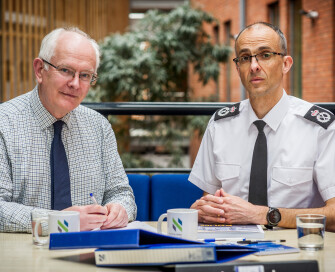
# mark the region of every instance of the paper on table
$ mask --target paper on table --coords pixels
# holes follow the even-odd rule
[[[209,224],[199,223],[198,228],[198,238],[205,238],[203,239],[212,238],[237,238],[258,239],[264,239],[264,231],[260,225],[237,225],[215,224]]]
[[[143,222],[139,221],[134,221],[130,223],[127,223],[129,224],[125,227],[121,228],[118,229],[140,229],[149,231],[153,232],[157,232],[157,229],[156,228],[149,225]]]

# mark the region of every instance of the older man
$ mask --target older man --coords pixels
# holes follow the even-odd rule
[[[104,229],[124,226],[136,217],[136,207],[133,194],[117,151],[115,136],[107,119],[96,112],[80,105],[97,78],[96,72],[99,65],[99,49],[97,43],[86,34],[76,28],[65,29],[61,28],[50,32],[42,41],[39,56],[33,63],[37,85],[32,91],[2,104],[0,110],[0,231],[5,232],[31,232],[30,214],[33,209],[80,211],[81,230]],[[93,205],[89,193],[93,193],[99,205]]]
[[[261,22],[249,26],[241,31],[236,40],[235,47],[236,57],[234,61],[242,83],[248,92],[249,99],[217,111],[209,123],[190,176],[190,181],[200,187],[205,192],[203,197],[191,206],[199,210],[199,221],[235,224],[263,224],[269,227],[277,226],[291,228],[296,227],[295,218],[297,214],[306,213],[323,214],[327,216],[327,229],[335,231],[335,128],[334,115],[326,110],[294,97],[288,96],[283,88],[283,77],[291,68],[293,61],[287,54],[286,40],[283,34],[277,27]]]

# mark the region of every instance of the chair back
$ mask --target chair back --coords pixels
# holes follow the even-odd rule
[[[149,221],[150,219],[149,215],[150,197],[150,177],[146,175],[140,174],[127,174],[129,181],[129,183],[133,190],[135,198],[135,202],[137,206],[137,215],[136,220],[143,221]]]
[[[190,182],[188,180],[189,174],[156,174],[151,177],[151,194],[150,217],[150,221],[157,221],[159,217],[162,213],[166,213],[167,209],[178,208],[189,208],[196,200],[200,198],[203,194],[202,190]]]

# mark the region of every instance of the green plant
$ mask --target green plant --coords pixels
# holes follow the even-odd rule
[[[202,10],[192,8],[189,4],[185,4],[167,13],[160,12],[156,10],[148,11],[143,19],[130,31],[124,34],[114,34],[105,38],[101,45],[101,64],[98,71],[99,79],[95,88],[89,98],[92,101],[143,101],[162,102],[189,101],[191,91],[187,85],[187,77],[189,64],[193,65],[194,70],[199,76],[199,80],[205,85],[212,79],[217,81],[220,70],[219,64],[227,60],[232,49],[222,44],[214,44],[212,38],[204,29],[204,24],[217,23],[215,18]],[[153,139],[158,139],[165,150],[170,152],[172,156],[169,166],[180,167],[181,147],[175,144],[176,140],[183,138],[189,127],[193,125],[201,134],[205,130],[207,117],[197,117],[190,121],[189,118],[179,118],[177,123],[175,117],[165,116],[153,118],[147,115],[139,126],[150,131],[150,137],[144,140]],[[130,118],[127,125],[122,121],[123,129],[118,129],[122,135],[117,135],[120,154],[126,153],[123,157],[124,164],[130,166],[147,164],[145,162],[141,163],[137,157],[127,153],[126,145],[122,144],[122,140],[129,140],[129,129],[138,126],[138,122]]]
[[[194,9],[187,3],[167,13],[160,12],[156,10],[148,11],[143,19],[130,31],[122,35],[114,34],[105,38],[101,45],[101,64],[98,72],[99,76],[97,87],[105,92],[101,100],[108,101],[122,100],[131,101],[188,101],[187,73],[188,65],[193,64],[195,71],[204,85],[211,79],[217,80],[220,71],[219,64],[226,61],[232,49],[224,45],[213,44],[212,38],[203,28],[203,23],[212,23],[216,20],[209,14],[199,9]],[[185,93],[182,98],[175,96],[176,92]]]

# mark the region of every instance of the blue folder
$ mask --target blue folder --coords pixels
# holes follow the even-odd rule
[[[118,230],[113,230],[85,231],[79,232],[57,233],[51,233],[50,238],[49,249],[68,249],[91,248],[138,248],[142,246],[158,244],[202,244],[200,242],[182,239],[140,229],[132,229]]]
[[[213,246],[217,255],[215,262],[223,262],[232,260],[257,252],[257,249],[246,246],[229,244],[230,245],[224,245],[206,244],[202,242],[188,240],[165,235],[140,229],[127,229],[125,230],[111,230],[89,231],[78,232],[58,233],[51,233],[50,238],[49,249],[73,249],[86,248],[113,249],[136,249],[140,250],[145,248],[149,248],[154,246],[161,247],[170,247],[172,246],[179,247],[209,246]]]

